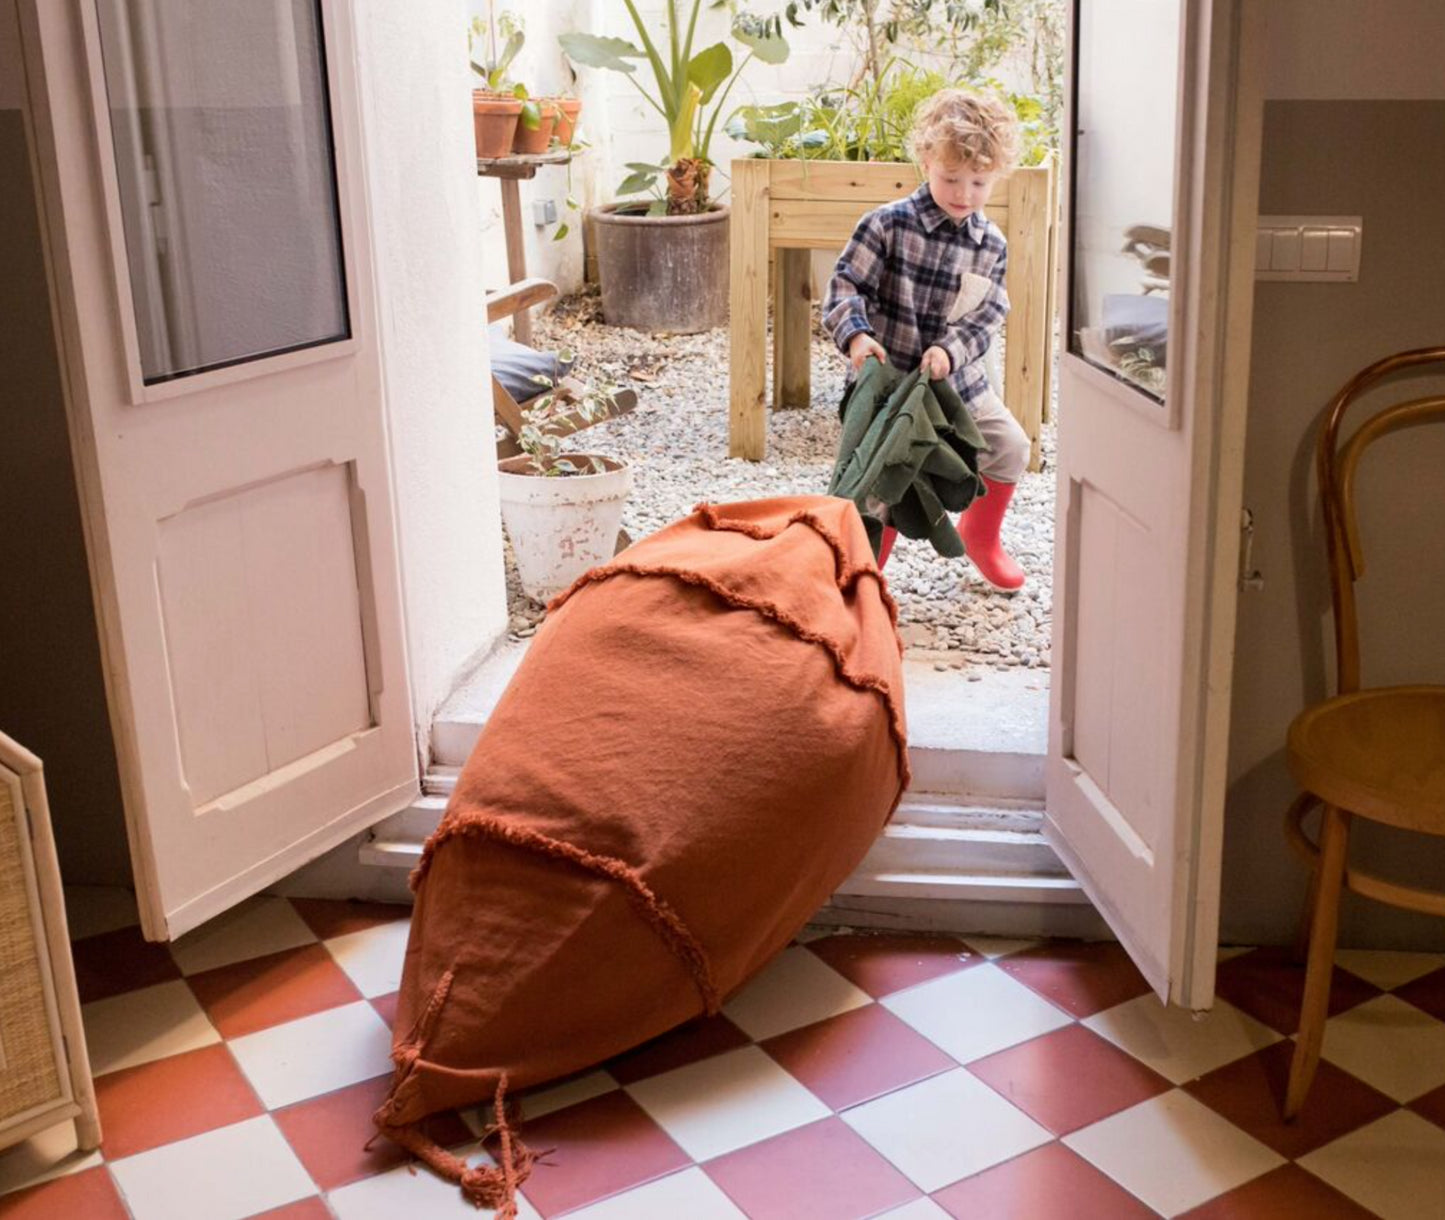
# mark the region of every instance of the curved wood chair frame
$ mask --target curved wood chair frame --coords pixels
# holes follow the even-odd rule
[[[1394,354],[1361,370],[1332,398],[1318,441],[1316,456],[1330,574],[1337,670],[1337,696],[1303,711],[1291,727],[1289,752],[1292,771],[1305,789],[1286,812],[1286,840],[1311,864],[1312,874],[1297,949],[1308,960],[1299,1031],[1284,1107],[1284,1118],[1293,1119],[1301,1110],[1317,1069],[1326,1019],[1341,894],[1345,888],[1385,904],[1445,916],[1445,894],[1406,886],[1349,866],[1347,858],[1351,818],[1361,816],[1409,830],[1445,835],[1445,810],[1413,807],[1405,793],[1392,803],[1378,799],[1351,810],[1332,803],[1310,790],[1308,772],[1329,766],[1300,757],[1296,738],[1306,720],[1342,706],[1352,696],[1384,701],[1401,695],[1445,701],[1445,687],[1405,687],[1362,691],[1359,632],[1355,585],[1366,569],[1354,503],[1360,457],[1375,440],[1401,429],[1445,421],[1445,396],[1425,396],[1385,407],[1366,420],[1341,448],[1340,435],[1346,413],[1365,392],[1393,374],[1441,366],[1433,372],[1445,373],[1445,347],[1431,347]],[[1316,805],[1323,809],[1318,846],[1304,831],[1303,820]]]

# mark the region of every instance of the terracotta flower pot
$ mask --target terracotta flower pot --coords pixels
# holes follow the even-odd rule
[[[484,90],[474,90],[473,97],[474,132],[477,158],[482,159],[493,159],[506,156],[510,153],[519,121],[522,105],[521,100],[509,94],[494,93]]]
[[[540,155],[548,150],[559,110],[554,99],[534,98],[541,116],[536,129],[530,129],[519,120],[515,132],[511,151],[515,154],[526,155]]]
[[[571,144],[582,105],[581,98],[563,97],[555,99],[559,112],[553,134],[558,143],[565,147]]]

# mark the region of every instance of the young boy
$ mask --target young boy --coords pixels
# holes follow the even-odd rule
[[[981,212],[995,184],[1016,165],[1020,142],[1017,118],[1002,101],[946,88],[922,103],[916,115],[910,146],[927,180],[913,194],[864,215],[836,266],[823,306],[823,322],[851,363],[850,380],[870,355],[908,370],[921,367],[931,379],[948,379],[964,400],[989,446],[977,459],[986,490],[959,518],[957,528],[969,557],[985,581],[1002,592],[1020,589],[1026,577],[1002,546],[999,529],[1030,452],[1029,439],[988,383],[982,359],[1010,308],[1004,284],[1008,248],[1001,230]],[[878,562],[883,567],[897,532],[886,528]]]

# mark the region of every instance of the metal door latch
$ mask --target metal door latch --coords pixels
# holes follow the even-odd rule
[[[1253,550],[1255,531],[1253,515],[1251,509],[1243,508],[1241,515],[1241,539],[1239,569],[1239,589],[1244,590],[1258,590],[1264,587],[1263,575],[1253,566]]]

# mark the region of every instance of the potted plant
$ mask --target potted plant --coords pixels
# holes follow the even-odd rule
[[[613,415],[615,387],[605,385],[589,388],[576,397],[559,395],[545,376],[533,379],[550,390],[522,407],[523,425],[516,439],[523,453],[498,461],[501,509],[524,593],[536,601],[547,602],[591,568],[610,559],[615,551],[623,508],[632,484],[632,468],[615,458],[571,451],[574,429]]]
[[[498,16],[493,5],[489,5],[487,18],[474,17],[467,29],[472,72],[483,82],[473,93],[474,132],[477,158],[496,159],[517,151],[546,151],[551,135],[552,120],[544,120],[544,109],[530,97],[525,85],[509,80],[508,70],[525,43],[525,34],[520,20],[515,14],[504,12]],[[480,42],[484,56],[478,60],[477,49]],[[540,148],[536,146],[540,132]]]
[[[734,12],[729,36],[748,52],[738,61],[726,40],[694,51],[696,27],[703,0],[666,0],[655,40],[633,0],[623,0],[639,41],[580,33],[559,36],[564,52],[578,65],[622,72],[666,122],[669,142],[667,157],[655,164],[628,163],[629,174],[616,190],[620,197],[651,193],[652,199],[607,204],[593,211],[604,317],[609,323],[646,330],[691,333],[721,325],[726,320],[728,295],[728,208],[712,198],[710,145],[722,108],[739,77],[755,57],[773,65],[785,61],[789,51],[778,16],[763,18]],[[651,89],[639,79],[638,63],[649,69]]]

